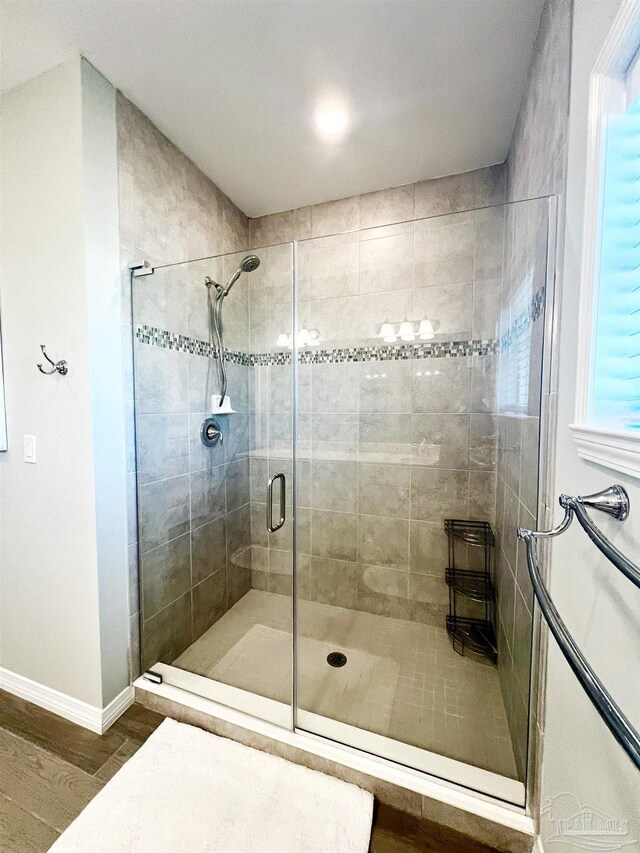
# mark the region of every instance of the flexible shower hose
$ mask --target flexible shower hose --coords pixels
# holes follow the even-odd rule
[[[224,357],[223,332],[222,319],[222,304],[224,300],[224,292],[220,291],[216,294],[215,304],[209,299],[210,332],[212,339],[212,344],[216,347],[218,359],[218,371],[220,394],[219,407],[223,406],[227,388],[227,381]]]

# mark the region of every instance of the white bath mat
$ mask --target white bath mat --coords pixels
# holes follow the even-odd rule
[[[49,853],[367,853],[372,821],[373,795],[345,782],[167,718],[53,845]]]

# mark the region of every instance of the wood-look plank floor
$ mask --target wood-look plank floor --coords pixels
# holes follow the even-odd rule
[[[74,724],[0,690],[0,853],[45,853],[64,829],[160,724],[163,716],[138,705],[133,706],[102,736],[96,735]],[[417,850],[435,853],[496,853],[489,848],[455,832],[383,806],[377,806],[375,815],[370,853],[411,853]]]
[[[0,691],[0,853],[45,853],[60,834],[113,775],[157,727],[163,719],[161,715],[137,705],[132,706],[104,735],[100,736],[4,691]]]

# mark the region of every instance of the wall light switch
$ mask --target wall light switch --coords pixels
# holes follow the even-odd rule
[[[23,435],[23,454],[24,462],[36,464],[36,437],[33,435]]]

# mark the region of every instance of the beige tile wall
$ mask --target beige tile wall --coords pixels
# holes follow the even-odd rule
[[[250,232],[251,244],[256,247],[329,235],[473,209],[503,203],[505,193],[505,173],[502,164],[461,174],[428,180],[363,195],[355,196],[256,218],[250,220]]]
[[[226,559],[220,563],[220,521],[212,485],[216,466],[202,466],[200,473],[189,469],[189,405],[175,407],[189,388],[188,378],[200,365],[189,364],[189,356],[147,346],[158,364],[148,364],[152,374],[162,373],[161,387],[176,391],[170,405],[157,396],[142,407],[140,429],[143,476],[141,513],[146,522],[148,537],[144,588],[152,627],[152,652],[162,657],[191,642],[193,631],[200,631],[212,612],[217,613],[242,592],[242,585],[229,585],[217,570],[225,571]],[[126,265],[135,260],[148,259],[154,266],[243,249],[249,243],[249,225],[246,216],[128,100],[119,92],[117,99],[121,258],[123,294],[123,329],[126,399],[130,589],[130,644],[132,676],[139,673],[139,612],[136,492],[136,461],[133,406],[134,397],[130,274]],[[173,331],[185,331],[206,318],[206,303],[201,300],[192,311],[197,296],[185,299],[188,285],[178,271],[136,280],[147,284],[155,279],[154,292],[141,309],[151,320]],[[208,506],[199,526],[190,513],[190,496],[200,481]],[[212,556],[192,576],[191,549],[198,564],[199,542],[207,532]],[[192,398],[206,399],[206,375],[192,380]],[[167,505],[171,505],[171,526],[167,522]],[[214,605],[204,608],[201,598]],[[192,408],[199,412],[204,403]]]
[[[299,590],[309,599],[443,626],[449,600],[444,575],[446,541],[443,530],[444,516],[495,519],[497,424],[495,416],[494,355],[420,360],[299,365],[298,467]],[[504,220],[502,208],[462,212],[503,201],[503,169],[493,167],[251,220],[251,241],[264,263],[249,281],[250,345],[252,352],[273,348],[279,332],[291,332],[291,293],[281,283],[282,248],[260,252],[259,245],[300,239],[297,262],[298,326],[318,329],[322,348],[373,346],[381,343],[378,333],[381,322],[428,317],[439,320],[438,340],[496,338],[501,294]],[[253,398],[252,521],[253,586],[287,594],[291,588],[291,541],[283,531],[269,537],[264,529],[264,480],[280,466],[277,452],[290,446],[291,432],[282,432],[282,419],[289,423],[290,368],[286,366],[252,367],[254,388],[262,396]]]

